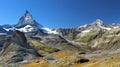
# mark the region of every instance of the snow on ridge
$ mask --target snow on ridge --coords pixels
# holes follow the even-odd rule
[[[87,33],[91,31],[92,30],[89,29],[82,31],[82,33]]]
[[[18,30],[24,32],[30,32],[35,29],[30,25],[26,25],[26,26],[22,28],[18,28],[20,29],[14,27],[12,28],[2,28],[7,31],[14,30]]]
[[[119,26],[113,26],[114,29],[119,28]]]
[[[50,34],[58,34],[58,32],[49,28],[41,28],[46,31],[43,32]]]
[[[113,28],[105,27],[101,26],[102,30],[103,29],[109,30],[108,31],[112,29]]]
[[[111,28],[110,28],[105,27],[102,29],[111,30]]]
[[[34,30],[34,28],[30,25],[26,25],[25,27],[17,29],[17,28],[15,29],[23,32],[30,32]]]
[[[5,29],[7,31],[14,30],[18,30],[22,32],[31,32],[35,30],[35,28],[34,27],[30,25],[27,25],[21,28],[14,28],[16,27],[10,28],[2,28]],[[52,34],[60,34],[58,32],[49,28],[44,28],[46,27],[39,28],[38,26],[39,29],[43,29],[45,33]]]
[[[31,25],[27,25],[23,28],[27,28],[32,27]]]
[[[7,35],[7,33],[0,33],[0,35]]]
[[[4,30],[9,31],[11,29],[3,28]]]
[[[16,28],[14,27],[10,28],[2,28],[7,31],[14,30]]]
[[[88,25],[86,24],[81,26],[78,28],[86,27]]]

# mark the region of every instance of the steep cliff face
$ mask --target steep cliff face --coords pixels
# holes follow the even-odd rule
[[[27,42],[27,40],[23,32],[18,31],[17,29],[13,34],[12,36],[13,40],[14,42],[15,40],[15,44],[16,43],[22,47],[26,48],[30,48]]]

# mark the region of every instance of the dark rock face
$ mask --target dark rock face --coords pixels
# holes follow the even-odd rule
[[[26,48],[30,48],[31,47],[27,44],[27,40],[23,32],[21,32],[17,30],[12,34],[14,35],[12,35],[14,42],[15,40],[15,44],[16,43],[22,47]]]
[[[57,29],[57,31],[58,32],[62,35],[65,36],[69,34],[74,32],[76,29],[74,28],[61,28]]]
[[[79,32],[78,30],[77,32],[77,28],[61,28],[57,29],[57,32],[59,32],[59,34],[65,37],[65,38],[70,40],[74,40],[76,36]]]
[[[25,52],[27,52],[38,56],[42,56],[38,54],[34,48],[30,46],[27,42],[27,38],[25,37],[24,33],[17,30],[13,33],[12,38],[13,36],[13,41],[19,45],[20,46],[26,49]],[[23,50],[24,50],[24,49],[23,48]]]

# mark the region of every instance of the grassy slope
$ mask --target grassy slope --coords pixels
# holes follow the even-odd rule
[[[42,54],[43,55],[47,55],[47,54],[55,52],[56,48],[51,47],[40,42],[41,41],[33,40],[29,40],[29,42],[31,45],[32,46],[38,51],[38,53]]]
[[[42,58],[35,60],[34,60],[29,63],[24,64],[21,66],[19,67],[120,67],[120,54],[108,55],[106,55],[98,57],[89,58],[90,61],[89,62],[81,63],[73,63],[78,60],[76,53],[74,53],[70,51],[61,51],[59,52],[54,53]],[[47,61],[48,56],[49,57],[52,57],[56,59],[55,61]]]
[[[81,64],[76,64],[71,67],[120,67],[120,54],[117,55],[110,56],[106,56],[95,58],[90,59],[90,62],[85,63]]]

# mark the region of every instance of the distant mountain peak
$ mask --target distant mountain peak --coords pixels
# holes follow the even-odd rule
[[[30,13],[27,9],[25,13]]]
[[[20,18],[18,23],[17,26],[19,26],[17,27],[22,26],[27,24],[35,26],[43,27],[43,26],[39,24],[34,20],[32,16],[28,10],[26,10],[25,14]]]
[[[29,12],[31,11],[26,10],[24,14],[24,16],[31,16],[32,17],[31,13]]]
[[[33,21],[31,20],[33,20],[32,16],[28,10],[27,9],[24,15],[26,21],[31,22],[29,20]]]
[[[93,26],[103,26],[103,21],[99,19],[96,20],[92,23],[90,24]]]

